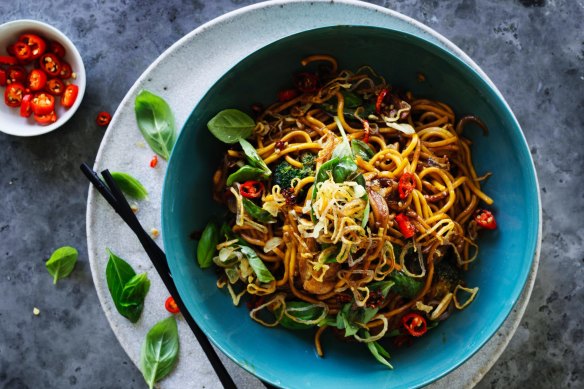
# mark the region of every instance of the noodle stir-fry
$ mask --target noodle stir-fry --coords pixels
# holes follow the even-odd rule
[[[391,368],[382,338],[393,338],[396,344],[421,336],[451,315],[453,311],[463,309],[475,299],[478,288],[467,288],[461,275],[478,256],[477,233],[482,229],[494,229],[496,225],[492,212],[479,208],[480,202],[489,205],[494,201],[481,191],[481,182],[489,175],[479,176],[472,163],[470,141],[461,135],[467,124],[479,125],[486,134],[488,129],[477,117],[469,116],[456,120],[453,110],[443,102],[417,98],[392,87],[369,66],[354,71],[338,70],[336,60],[323,54],[304,58],[302,65],[319,70],[294,75],[295,87],[278,92],[278,101],[265,109],[254,104],[255,120],[239,110],[229,109],[221,112],[209,122],[208,128],[218,139],[231,144],[213,178],[213,197],[231,210],[234,216],[220,227],[212,222],[207,226],[199,243],[198,261],[203,268],[216,264],[221,270],[217,285],[227,290],[237,306],[245,295],[251,318],[266,326],[314,330],[317,354],[324,355],[319,337],[328,329],[341,337],[349,337],[365,344],[378,361]]]

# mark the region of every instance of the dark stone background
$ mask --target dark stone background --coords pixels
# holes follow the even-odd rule
[[[225,0],[204,2],[183,0],[155,1],[114,0],[48,1],[13,0],[0,2],[0,23],[22,18],[40,19],[59,28],[75,42],[84,59],[88,76],[86,96],[78,112],[68,124],[54,133],[32,138],[19,138],[0,134],[0,388],[143,388],[143,379],[116,340],[98,303],[86,256],[85,217],[87,184],[77,169],[81,161],[93,162],[105,130],[93,124],[96,114],[103,109],[113,113],[132,84],[153,60],[179,38],[210,19],[255,1]],[[584,192],[583,175],[584,155],[581,149],[584,139],[584,5],[581,1],[559,0],[429,1],[395,0],[372,2],[406,14],[437,30],[462,48],[479,64],[501,90],[523,126],[539,175],[543,205],[543,245],[537,281],[526,314],[505,353],[477,387],[583,387],[584,259]],[[66,244],[77,246],[81,258],[72,276],[54,287],[43,265],[54,249]],[[40,317],[31,315],[34,306],[42,308]]]

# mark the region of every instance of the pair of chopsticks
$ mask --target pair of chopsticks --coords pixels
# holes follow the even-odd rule
[[[235,389],[236,386],[208,339],[196,323],[190,314],[179,295],[172,277],[166,258],[165,254],[162,250],[153,240],[148,233],[144,230],[130,206],[108,170],[101,171],[104,182],[87,164],[83,163],[80,167],[83,173],[112,207],[132,230],[139,240],[153,264],[170,294],[174,299],[187,323],[196,337],[224,388],[229,389]]]

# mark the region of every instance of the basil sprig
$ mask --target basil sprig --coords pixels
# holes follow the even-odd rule
[[[126,173],[120,172],[111,172],[112,177],[120,189],[127,195],[133,198],[140,200],[147,198],[148,193],[144,186],[137,179],[130,175]]]
[[[213,263],[213,258],[216,252],[216,247],[219,242],[219,230],[216,224],[212,221],[207,224],[203,232],[197,246],[197,259],[199,266],[203,269],[210,267]]]
[[[246,159],[249,164],[243,166],[227,178],[227,185],[230,185],[234,182],[239,182],[251,179],[267,179],[271,175],[271,171],[259,155],[254,147],[249,142],[244,139],[239,139],[239,142],[245,155]]]
[[[48,271],[53,277],[53,284],[56,284],[59,279],[66,277],[73,271],[78,257],[78,252],[75,248],[68,246],[64,246],[55,250],[45,265]]]
[[[369,307],[359,308],[351,302],[344,305],[337,315],[336,320],[336,327],[339,329],[345,329],[345,337],[353,336],[354,335],[377,314],[379,308],[373,308]],[[381,281],[369,285],[370,290],[380,292],[384,298],[386,298],[390,289],[396,284],[392,281]]]
[[[135,100],[135,113],[138,126],[144,138],[151,148],[155,152],[167,161],[171,152],[176,140],[176,133],[175,120],[172,112],[167,102],[163,98],[143,89],[137,96]]]
[[[236,109],[227,109],[220,112],[208,122],[207,126],[209,130],[216,138],[225,143],[230,144],[239,143],[244,153],[248,164],[241,167],[236,171],[228,176],[226,183],[229,186],[236,182],[241,182],[253,179],[267,179],[271,175],[271,171],[259,155],[254,147],[245,139],[252,135],[255,127],[255,120],[245,113]]]
[[[207,126],[209,130],[216,138],[225,143],[229,144],[233,144],[252,135],[255,124],[255,120],[242,111],[235,109],[226,109],[221,111],[208,122]]]
[[[390,359],[390,354],[376,341],[371,342],[366,343],[369,350],[376,360],[391,369],[394,367],[389,363],[387,359]],[[365,330],[362,331],[367,338],[370,337],[370,333]]]
[[[251,166],[258,168],[264,171],[267,175],[271,175],[271,171],[257,152],[253,145],[244,139],[240,139],[239,142],[246,157],[246,159]]]
[[[345,329],[345,337],[355,336],[359,333],[360,337],[370,338],[370,333],[363,327],[377,315],[379,308],[373,308],[369,307],[359,308],[352,302],[343,305],[341,310],[337,313],[336,320],[328,317],[319,325],[331,325],[341,330]],[[374,357],[381,363],[392,369],[394,367],[386,360],[391,357],[388,352],[380,345],[376,342],[367,342],[367,347]],[[370,290],[380,292],[385,299],[391,289],[396,284],[392,281],[381,281],[369,285]]]
[[[140,369],[147,384],[152,389],[155,383],[168,375],[175,367],[178,359],[179,347],[179,341],[177,324],[173,315],[159,322],[152,327],[147,334],[141,350],[140,361]]]
[[[275,280],[274,276],[270,272],[252,247],[242,245],[240,247],[242,252],[247,258],[249,263],[257,277],[260,282],[265,283]]]
[[[250,180],[262,179],[263,181],[269,177],[263,169],[258,168],[247,165],[244,165],[236,171],[228,176],[226,181],[226,185],[229,186],[236,182],[244,182]]]
[[[288,329],[295,330],[301,330],[314,327],[317,324],[308,324],[300,322],[302,321],[312,321],[318,319],[323,313],[323,308],[324,307],[302,301],[288,301],[286,304],[286,314],[283,314],[279,324]],[[281,307],[275,311],[277,318],[281,313]],[[296,321],[288,316],[292,316],[300,321]]]
[[[249,215],[253,218],[260,222],[265,223],[274,223],[276,220],[269,212],[260,207],[250,200],[246,198],[242,198],[244,208]]]
[[[109,290],[116,308],[121,315],[125,317],[133,323],[136,323],[139,319],[143,309],[145,297],[151,285],[146,273],[136,274],[132,267],[125,261],[121,258],[115,255],[111,250],[107,249],[109,255],[109,259],[106,268],[106,278]]]

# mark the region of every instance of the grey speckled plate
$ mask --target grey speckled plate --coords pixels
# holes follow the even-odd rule
[[[160,210],[162,186],[166,163],[163,159],[154,170],[147,165],[153,153],[144,142],[136,126],[133,105],[137,91],[147,89],[164,97],[169,103],[175,114],[177,127],[181,128],[194,107],[211,85],[243,58],[258,49],[276,40],[309,29],[344,24],[357,24],[388,28],[416,34],[445,48],[464,60],[487,80],[490,80],[471,59],[452,43],[429,28],[407,17],[380,7],[356,1],[323,1],[305,2],[297,0],[266,2],[243,8],[225,15],[205,24],[184,37],[163,53],[142,75],[124,98],[105,135],[96,159],[95,168],[98,172],[104,169],[127,172],[138,178],[150,191],[149,199],[138,203],[139,209],[138,216],[145,228],[160,228]],[[89,257],[94,281],[101,304],[115,334],[130,358],[137,364],[142,342],[149,328],[167,315],[163,305],[168,293],[135,236],[92,187],[89,192],[87,210],[87,233]],[[538,245],[529,278],[519,301],[497,334],[476,354],[463,365],[430,386],[434,388],[472,387],[484,376],[504,350],[516,329],[524,312],[532,290],[539,261],[541,230],[540,222]],[[110,297],[105,278],[105,269],[107,261],[106,247],[123,257],[139,272],[147,271],[153,285],[146,299],[144,312],[138,323],[132,324],[117,313]],[[160,383],[162,388],[221,388],[220,384],[188,326],[182,320],[179,324],[181,347],[179,364],[174,372]],[[258,380],[223,356],[224,361],[239,387],[244,388],[258,387]],[[197,63],[197,71],[193,71],[192,63]]]

